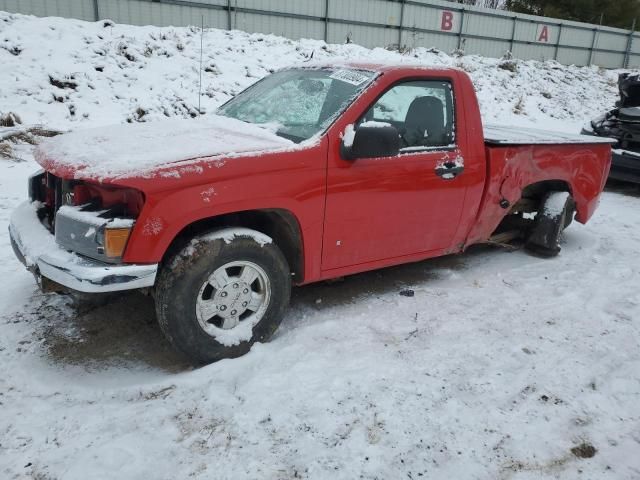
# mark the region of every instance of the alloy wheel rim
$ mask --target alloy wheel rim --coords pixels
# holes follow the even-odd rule
[[[199,290],[196,302],[196,315],[200,325],[207,334],[214,336],[222,331],[228,331],[243,323],[257,324],[263,317],[269,304],[271,295],[271,284],[265,271],[257,264],[247,261],[234,261],[226,264],[214,270],[205,281]]]

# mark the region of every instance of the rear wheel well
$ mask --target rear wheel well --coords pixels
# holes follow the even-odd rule
[[[536,200],[538,205],[546,193],[552,191],[564,191],[572,193],[570,186],[567,182],[560,180],[551,180],[534,183],[524,188],[522,192],[521,199],[525,199]]]
[[[290,267],[294,283],[301,283],[304,278],[304,268],[302,238],[300,227],[296,218],[290,211],[279,209],[265,209],[239,212],[206,218],[188,225],[178,233],[163,256],[162,264],[183,248],[196,236],[214,230],[227,227],[242,227],[256,230],[269,236],[283,253]]]
[[[549,180],[539,182],[526,186],[522,191],[520,199],[511,206],[509,213],[505,216],[491,236],[490,240],[500,243],[509,241],[512,239],[528,235],[533,223],[533,219],[530,214],[537,213],[545,196],[546,193],[553,191],[565,191],[572,194],[571,188],[569,184],[562,180]]]
[[[567,182],[560,180],[551,180],[534,183],[523,188],[520,199],[511,206],[508,217],[509,215],[527,213],[532,213],[537,212],[546,193],[554,191],[565,191],[572,194],[570,186]]]

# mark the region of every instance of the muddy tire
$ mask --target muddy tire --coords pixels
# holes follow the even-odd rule
[[[155,296],[157,316],[161,329],[173,346],[199,365],[211,363],[226,358],[238,357],[248,352],[254,343],[268,341],[278,327],[289,303],[291,287],[290,269],[281,251],[266,235],[247,229],[223,229],[197,237],[165,263],[156,281]]]
[[[545,194],[542,200],[531,231],[526,242],[526,248],[533,254],[543,257],[548,258],[557,256],[561,252],[560,240],[562,232],[571,224],[575,211],[575,204],[571,196],[567,192],[553,191]]]

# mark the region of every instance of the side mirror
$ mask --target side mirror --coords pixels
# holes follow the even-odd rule
[[[350,124],[346,129],[342,144],[342,157],[349,160],[354,160],[360,158],[370,158],[394,156],[399,155],[400,145],[400,139],[398,130],[389,123],[369,121],[363,123],[354,130]]]

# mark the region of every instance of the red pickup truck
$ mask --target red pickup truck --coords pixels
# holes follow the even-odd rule
[[[552,132],[483,126],[473,85],[464,71],[416,66],[351,64],[311,65],[279,71],[261,80],[219,108],[216,113],[192,120],[176,120],[78,131],[43,141],[35,152],[43,169],[29,179],[30,201],[16,208],[9,230],[16,255],[33,271],[44,289],[107,292],[130,289],[146,289],[154,294],[159,324],[173,345],[200,364],[245,354],[255,341],[266,341],[276,330],[286,310],[292,286],[464,251],[470,245],[485,242],[507,242],[519,236],[536,254],[557,255],[559,235],[574,217],[583,224],[593,215],[611,165],[610,140],[593,137],[562,135]]]

